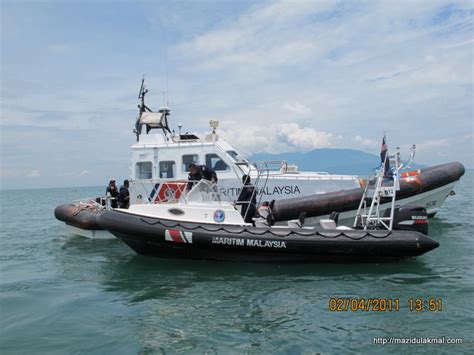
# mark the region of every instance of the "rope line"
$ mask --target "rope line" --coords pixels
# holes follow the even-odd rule
[[[329,231],[323,230],[289,230],[257,228],[254,227],[250,228],[239,226],[225,226],[207,227],[206,225],[188,224],[189,223],[182,224],[178,222],[164,222],[159,220],[151,221],[144,218],[140,218],[141,221],[149,225],[160,225],[166,228],[180,228],[184,230],[193,230],[191,231],[201,230],[205,232],[225,232],[231,234],[240,234],[247,233],[253,235],[259,235],[270,234],[277,237],[291,237],[296,235],[306,237],[311,237],[316,236],[328,239],[336,239],[342,237],[353,240],[361,240],[370,237],[377,239],[384,239],[388,237],[392,234],[392,231],[371,230],[365,231],[358,231],[354,230],[346,231],[340,230]]]

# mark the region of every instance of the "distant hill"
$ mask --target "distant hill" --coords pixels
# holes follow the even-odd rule
[[[372,169],[378,167],[380,163],[380,156],[357,150],[349,149],[326,149],[318,149],[303,153],[293,152],[288,153],[272,154],[262,153],[253,155],[249,158],[254,161],[271,160],[284,160],[291,164],[297,164],[299,171],[324,171],[336,174],[351,174],[365,176],[370,175]],[[414,163],[413,168],[420,168],[424,166]]]

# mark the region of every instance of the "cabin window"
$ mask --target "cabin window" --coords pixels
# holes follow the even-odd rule
[[[140,162],[136,164],[136,175],[137,179],[151,179],[152,177],[152,162]]]
[[[173,161],[160,161],[159,166],[159,175],[161,179],[167,179],[174,178],[175,176],[175,162]]]
[[[212,153],[210,154],[206,154],[206,166],[216,171],[222,171],[229,170],[229,166],[216,154]]]
[[[227,154],[235,161],[237,161],[238,154],[237,152],[233,150],[229,150],[228,152],[227,150]]]
[[[194,162],[194,163],[198,164],[198,155],[196,154],[190,154],[188,155],[183,155],[182,158],[182,171],[184,172],[188,171],[188,167],[190,163]]]

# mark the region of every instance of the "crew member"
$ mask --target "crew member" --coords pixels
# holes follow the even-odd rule
[[[118,199],[118,203],[120,208],[128,209],[130,204],[129,184],[129,180],[124,180],[123,185],[120,187]]]
[[[236,202],[242,206],[241,210],[241,214],[245,219],[245,223],[253,223],[252,218],[254,217],[256,210],[256,192],[255,188],[251,183],[250,175],[243,175],[242,180],[243,186],[241,191]]]
[[[190,163],[188,167],[189,171],[187,189],[185,190],[189,191],[191,190],[195,182],[200,181],[198,180],[204,179],[210,181],[215,184],[218,180],[216,172],[212,169],[204,165],[198,165],[194,163]]]
[[[117,208],[118,206],[118,200],[117,200],[119,193],[114,179],[113,179],[109,181],[109,184],[106,189],[106,195],[110,195],[111,199],[111,207],[113,208]]]

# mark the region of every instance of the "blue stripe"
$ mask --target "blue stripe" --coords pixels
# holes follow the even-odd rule
[[[156,183],[154,187],[149,197],[148,196],[148,200],[149,202],[153,201],[153,198],[157,191],[158,191],[160,184]]]

